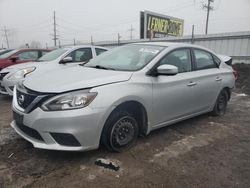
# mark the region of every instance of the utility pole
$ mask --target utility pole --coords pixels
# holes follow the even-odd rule
[[[120,45],[120,41],[121,37],[119,33],[118,33],[117,37],[118,35],[118,45]]]
[[[203,9],[206,9],[207,13],[206,24],[205,34],[207,35],[208,31],[208,26],[209,18],[210,10],[213,10],[213,7],[210,5],[212,1],[213,4],[214,0],[208,0],[208,3],[207,4],[203,4]]]
[[[3,34],[6,40],[7,48],[9,48],[9,44],[8,33],[8,29],[7,31],[6,26],[4,26],[4,31],[3,29],[4,34]]]
[[[75,47],[76,44],[75,37],[73,40],[73,44]]]
[[[53,15],[54,24],[53,22],[54,30],[53,38],[54,42],[54,46],[58,45],[57,44],[58,35],[55,33],[57,32],[56,25],[57,27],[56,22],[56,13],[54,10],[54,17]]]
[[[130,31],[130,40],[134,39],[133,38],[133,31],[135,30],[131,24],[131,28],[127,31]]]

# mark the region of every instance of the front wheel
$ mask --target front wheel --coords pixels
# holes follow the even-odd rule
[[[228,95],[226,91],[227,90],[222,90],[219,95],[217,99],[216,103],[212,112],[213,115],[216,116],[221,116],[225,114],[228,101]]]
[[[113,114],[111,114],[104,127],[102,137],[102,141],[106,148],[112,151],[119,152],[129,149],[135,142],[138,136],[139,130],[138,124],[135,118],[131,115],[125,112],[116,112]]]

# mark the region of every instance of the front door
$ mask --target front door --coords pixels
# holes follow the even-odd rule
[[[153,87],[153,115],[154,119],[153,126],[156,127],[164,125],[164,123],[180,118],[184,116],[187,116],[193,113],[194,105],[196,105],[196,101],[193,94],[193,91],[196,85],[193,82],[193,77],[191,57],[191,53],[190,49],[185,48],[183,49],[178,49],[169,53],[158,62],[158,66],[165,64],[175,65],[178,69],[178,74],[174,75],[175,76],[160,75],[156,77],[152,77]]]

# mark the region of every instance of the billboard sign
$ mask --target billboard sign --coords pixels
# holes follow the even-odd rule
[[[161,38],[169,36],[183,36],[183,34],[184,20],[177,18],[172,17],[158,14],[153,12],[147,11],[145,11],[140,13],[140,37],[141,39],[152,38]]]

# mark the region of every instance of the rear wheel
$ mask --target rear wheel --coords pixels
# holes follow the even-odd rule
[[[221,116],[225,114],[228,101],[228,95],[226,91],[227,90],[222,90],[219,95],[217,99],[216,103],[212,112],[213,115],[216,116]]]
[[[112,151],[119,152],[129,149],[135,142],[138,136],[139,129],[138,124],[135,118],[130,114],[126,112],[115,112],[109,117],[104,127],[102,135],[102,142],[106,147],[108,149]]]

